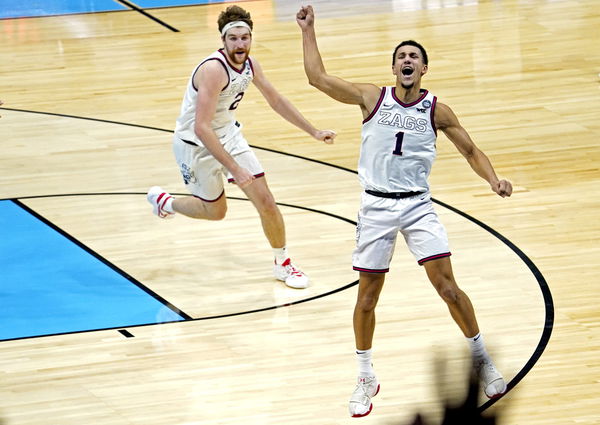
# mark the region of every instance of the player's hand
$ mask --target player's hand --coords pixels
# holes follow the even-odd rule
[[[303,29],[307,28],[314,25],[314,12],[312,6],[302,6],[298,12],[296,16],[296,20],[299,26]]]
[[[255,179],[254,175],[246,169],[242,167],[239,167],[235,170],[230,170],[235,184],[242,188],[249,186]]]
[[[329,130],[317,130],[314,136],[316,139],[322,141],[327,144],[333,144],[336,136],[336,132]]]
[[[513,190],[512,185],[508,180],[503,179],[498,181],[495,185],[492,185],[492,190],[500,196],[504,198],[504,197],[508,197],[511,196]]]

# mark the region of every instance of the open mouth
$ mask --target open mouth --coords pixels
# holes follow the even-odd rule
[[[406,67],[408,68],[403,68],[401,71],[404,76],[409,76],[413,74],[414,70],[411,68]]]

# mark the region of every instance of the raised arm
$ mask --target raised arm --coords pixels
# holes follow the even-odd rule
[[[198,69],[194,78],[195,85],[198,89],[194,128],[196,135],[217,161],[218,161],[230,171],[236,183],[240,187],[245,187],[252,183],[254,176],[247,170],[239,165],[230,154],[226,152],[212,127],[211,123],[215,113],[219,95],[221,90],[228,82],[228,78],[223,68],[217,61],[212,60],[206,62]]]
[[[501,197],[509,197],[512,193],[512,184],[507,180],[498,178],[491,163],[488,158],[475,144],[470,137],[466,130],[462,127],[453,111],[446,105],[438,102],[436,106],[434,119],[437,128],[441,130],[457,148],[461,154],[465,157],[473,170],[490,184],[491,189]]]
[[[253,65],[254,75],[253,82],[267,101],[271,107],[276,112],[289,122],[303,130],[316,139],[329,144],[333,143],[336,133],[329,130],[318,130],[299,112],[289,100],[280,94],[270,82],[266,78],[258,61],[253,59]]]
[[[304,68],[310,84],[331,97],[343,103],[360,105],[364,115],[368,115],[375,106],[379,97],[381,89],[373,84],[358,84],[349,82],[338,77],[327,74],[320,54],[318,49],[314,25],[314,11],[312,6],[303,6],[296,15],[296,20],[302,31],[303,45]]]

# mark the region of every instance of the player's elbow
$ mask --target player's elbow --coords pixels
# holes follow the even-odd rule
[[[326,80],[323,75],[313,74],[315,75],[307,74],[308,76],[308,84],[322,91],[326,90]]]
[[[197,137],[201,140],[203,140],[212,129],[212,127],[203,122],[199,122],[197,120],[194,126],[194,131]]]

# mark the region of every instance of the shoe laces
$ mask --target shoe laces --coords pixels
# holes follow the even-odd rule
[[[497,374],[496,368],[492,362],[485,358],[483,358],[476,361],[475,367],[479,375],[485,379],[490,379]]]
[[[369,387],[373,385],[374,383],[374,379],[370,378],[360,377],[357,384],[357,388],[360,388],[367,396]]]
[[[281,264],[285,269],[288,273],[290,275],[299,276],[303,276],[303,272],[299,270],[292,264],[290,259],[288,258]]]
[[[373,379],[365,378],[359,378],[355,389],[351,397],[350,402],[358,403],[364,405],[368,405],[371,398],[369,394],[369,388],[373,383]]]

